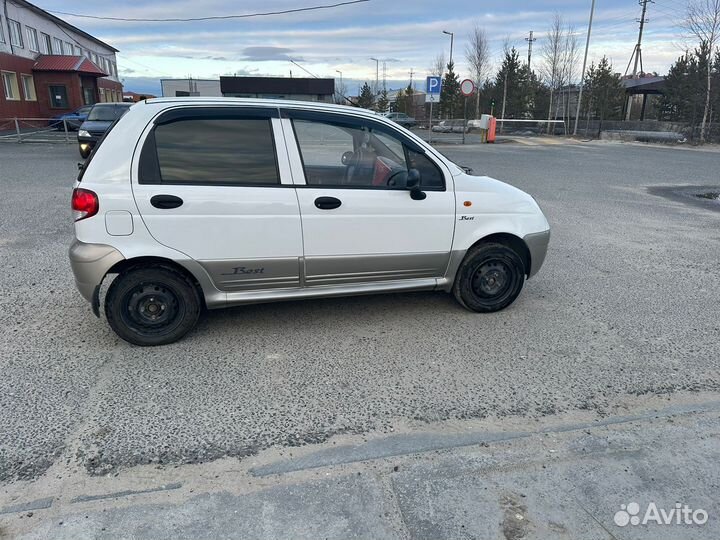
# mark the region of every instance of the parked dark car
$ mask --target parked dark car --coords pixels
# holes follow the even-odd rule
[[[408,128],[416,127],[417,123],[415,118],[411,117],[404,113],[400,112],[393,112],[384,114],[385,117],[402,126]]]
[[[78,139],[80,155],[85,159],[89,156],[92,150],[108,129],[113,123],[116,120],[126,113],[133,104],[122,102],[117,102],[113,103],[100,103],[93,106],[87,117],[78,130]]]
[[[86,105],[72,112],[58,115],[50,119],[48,125],[52,128],[60,130],[64,130],[66,125],[68,130],[72,131],[77,130],[86,119],[93,106],[91,105]]]

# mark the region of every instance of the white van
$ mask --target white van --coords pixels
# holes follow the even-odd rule
[[[270,301],[405,291],[440,290],[452,293],[464,307],[477,312],[493,312],[509,306],[519,294],[526,279],[537,273],[544,261],[550,235],[548,222],[532,196],[492,178],[471,176],[408,130],[369,111],[350,107],[300,102],[220,98],[161,98],[135,104],[108,132],[81,171],[72,196],[76,237],[69,254],[78,289],[99,316],[101,284],[107,275],[117,275],[108,286],[103,307],[109,324],[121,338],[138,345],[158,345],[176,341],[194,327],[202,310]]]

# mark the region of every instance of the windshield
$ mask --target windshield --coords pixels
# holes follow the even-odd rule
[[[128,107],[120,107],[112,105],[108,106],[97,106],[93,107],[87,119],[89,121],[113,121],[121,116],[127,111]]]

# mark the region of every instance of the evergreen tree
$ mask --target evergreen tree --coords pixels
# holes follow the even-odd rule
[[[514,48],[506,51],[501,67],[496,76],[492,96],[496,103],[496,117],[502,114],[503,100],[505,96],[505,118],[526,118],[531,117],[534,111],[532,80],[533,76],[526,64],[521,63],[518,51]]]
[[[458,76],[454,71],[454,62],[447,63],[447,72],[443,80],[442,85],[440,99],[440,112],[448,118],[453,118],[455,114],[460,112],[460,104],[461,100],[460,83]]]
[[[689,123],[694,132],[698,128],[702,120],[707,90],[707,66],[711,56],[708,45],[704,43],[696,50],[681,57],[672,65],[665,81],[665,90],[660,102],[660,119],[664,120],[685,122]],[[711,106],[713,111],[717,111],[720,92],[717,86],[720,82],[720,51],[717,51],[713,62],[715,66],[714,73],[715,81],[712,81]]]
[[[369,84],[366,81],[361,88],[360,94],[358,98],[357,103],[358,107],[367,109],[371,109],[375,102],[375,97]]]
[[[622,112],[625,99],[625,90],[620,76],[613,72],[613,67],[607,57],[603,57],[597,66],[591,64],[585,76],[584,101],[584,111],[592,117],[601,120],[622,120]]]
[[[388,95],[385,87],[380,93],[376,105],[379,112],[383,113],[388,111],[389,103]]]
[[[408,87],[398,92],[396,103],[397,103],[397,110],[406,114],[409,116],[414,116],[414,90],[410,84]]]

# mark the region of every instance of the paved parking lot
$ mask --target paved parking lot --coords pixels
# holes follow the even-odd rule
[[[17,503],[34,484],[62,491],[62,478],[125,474],[139,465],[164,467],[246,456],[243,466],[259,452],[320,443],[336,435],[363,437],[422,431],[428,426],[448,425],[473,431],[477,422],[537,422],[551,415],[585,414],[595,419],[633,410],[633,402],[670,397],[669,405],[695,400],[695,393],[714,400],[720,387],[718,256],[720,249],[720,204],[654,194],[650,188],[676,185],[718,186],[719,152],[634,145],[591,143],[539,145],[508,144],[441,148],[457,162],[520,187],[536,197],[554,229],[546,264],[509,310],[491,315],[469,314],[444,293],[422,293],[260,305],[210,313],[187,340],[154,350],[135,348],[119,340],[75,291],[66,253],[73,232],[68,201],[78,159],[75,145],[0,145],[0,254],[3,264],[0,285],[0,468],[0,507]],[[431,537],[442,529],[424,529],[401,509],[407,528],[398,536]],[[406,504],[410,487],[381,485],[379,489]],[[393,536],[393,528],[368,530],[360,536]],[[357,505],[371,513],[387,511],[363,500]],[[414,452],[412,438],[400,455]],[[717,421],[708,431],[717,439]]]

